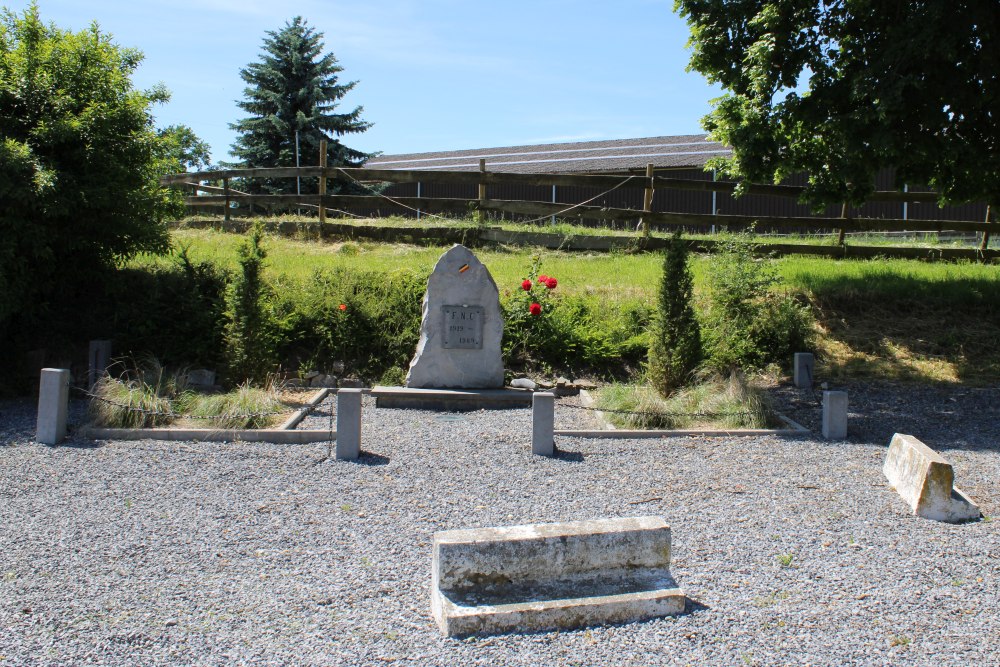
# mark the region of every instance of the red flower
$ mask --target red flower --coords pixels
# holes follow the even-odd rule
[[[522,282],[521,286],[524,291],[528,291],[532,288],[532,284],[531,280],[527,279],[526,279]]]
[[[346,311],[347,307],[345,303],[344,305],[343,303],[338,306],[339,310],[344,311]]]
[[[551,290],[556,288],[558,283],[557,279],[553,277],[549,277],[545,282],[547,288]]]
[[[529,309],[530,314],[536,316],[541,314],[542,310],[542,306],[539,303],[535,302],[530,304]]]
[[[537,280],[538,284],[543,284],[547,282],[548,278],[549,277],[544,274],[543,274],[539,276]]]

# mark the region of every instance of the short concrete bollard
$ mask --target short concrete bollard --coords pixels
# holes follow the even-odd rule
[[[554,456],[554,403],[555,395],[550,392],[533,393],[532,402],[532,453],[536,455],[549,456]]]
[[[110,360],[112,348],[112,341],[108,340],[93,340],[89,342],[88,365],[88,388],[92,388],[100,377],[104,374],[110,364]]]
[[[883,469],[884,474],[900,496],[908,503],[915,515],[935,520],[953,523],[979,519],[981,513],[978,506],[958,488],[954,486],[954,473],[952,465],[939,454],[911,435],[895,433],[890,443]]]
[[[572,629],[608,623],[623,623],[683,613],[687,600],[670,573],[671,532],[661,517],[640,517],[435,532],[433,542],[431,608],[442,634],[451,637],[471,635]]]
[[[824,439],[841,440],[847,438],[847,423],[848,393],[841,391],[824,391],[822,402],[822,432]]]
[[[66,369],[45,368],[41,370],[36,432],[36,441],[41,444],[53,445],[57,444],[65,437],[67,430],[67,420],[70,371]]]
[[[362,391],[358,389],[340,389],[337,394],[337,432],[335,458],[339,460],[355,460],[359,457],[361,444],[362,404]]]
[[[813,384],[814,370],[815,362],[813,353],[795,353],[793,365],[793,381],[796,388],[811,388]]]

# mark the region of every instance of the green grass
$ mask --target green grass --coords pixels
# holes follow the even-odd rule
[[[625,428],[681,429],[697,427],[723,428],[766,428],[777,425],[777,419],[773,414],[762,391],[748,382],[742,375],[735,374],[727,378],[711,377],[703,379],[663,399],[648,385],[611,384],[599,390],[596,397],[596,407],[607,412],[606,416],[616,427]]]
[[[911,260],[861,260],[790,256],[774,259],[784,288],[810,304],[818,324],[818,374],[831,379],[857,378],[980,384],[993,383],[1000,374],[1000,268],[997,264],[926,262]],[[595,304],[595,311],[629,302],[651,306],[662,266],[661,255],[654,253],[538,251],[526,248],[477,249],[476,254],[490,269],[502,293],[515,292],[539,252],[542,272],[559,278],[558,294],[577,295]],[[428,275],[444,248],[368,242],[332,242],[268,236],[267,277],[278,283],[307,281],[317,270],[343,269],[347,271],[406,272]],[[193,261],[209,260],[235,270],[236,248],[242,235],[207,230],[180,229],[173,232],[174,246],[186,246]],[[711,256],[692,256],[696,300],[703,301],[706,274],[713,268]],[[176,260],[169,257],[143,257],[134,260],[133,266],[165,265]],[[390,223],[413,225],[414,220],[399,218]]]

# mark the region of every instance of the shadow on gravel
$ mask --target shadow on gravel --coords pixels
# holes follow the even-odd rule
[[[710,607],[691,597],[687,597],[684,614],[691,614],[710,610]]]
[[[362,451],[359,455],[359,457],[356,462],[358,464],[368,466],[382,466],[390,464],[390,458],[382,455]]]
[[[582,463],[585,459],[584,455],[580,452],[565,451],[556,449],[555,453],[553,458],[564,461],[574,463]]]

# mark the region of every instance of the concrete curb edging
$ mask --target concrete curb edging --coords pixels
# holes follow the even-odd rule
[[[166,428],[138,429],[116,428],[84,428],[79,431],[80,436],[96,440],[150,440],[169,441],[262,442],[281,444],[304,444],[337,440],[337,431],[323,430],[243,429],[172,429]]]
[[[330,394],[330,388],[323,388],[316,392],[303,407],[298,410],[282,424],[276,428],[280,430],[289,430],[293,429],[314,409]]]

